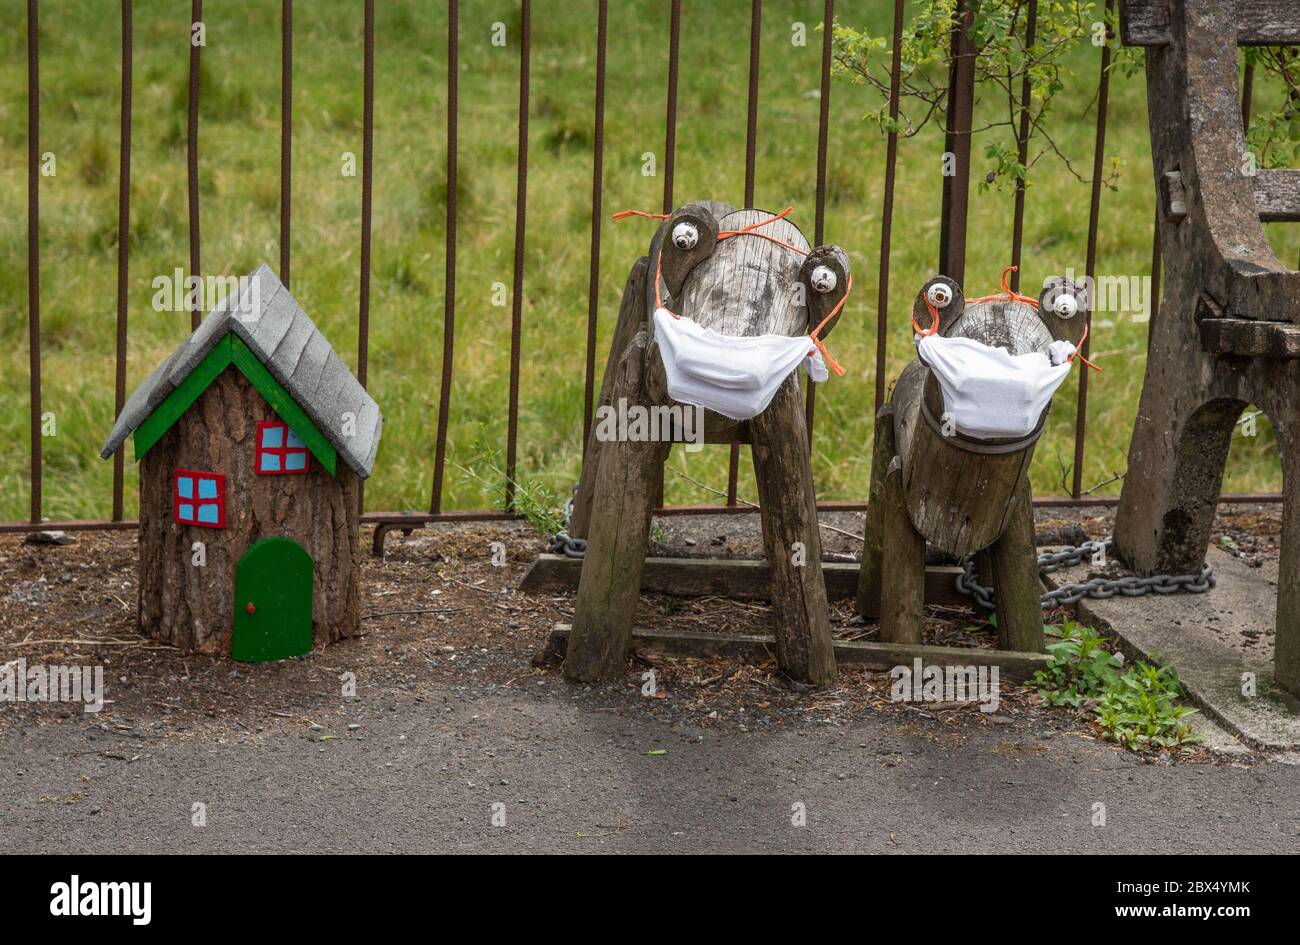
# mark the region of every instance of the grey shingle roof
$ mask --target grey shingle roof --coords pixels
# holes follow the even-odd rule
[[[382,416],[378,407],[267,264],[263,264],[242,284],[243,294],[237,298],[229,296],[207,315],[195,332],[140,384],[127,400],[100,454],[110,458],[229,331],[240,338],[304,411],[351,469],[364,479],[370,475],[381,435]],[[351,436],[342,434],[346,414],[353,416],[355,429]]]

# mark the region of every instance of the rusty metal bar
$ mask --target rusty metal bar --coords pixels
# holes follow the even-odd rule
[[[819,118],[814,232],[814,246],[822,245],[824,237],[824,226],[829,118],[830,80],[832,56],[832,40],[834,17],[834,0],[825,0],[823,15],[823,34],[819,104]],[[805,416],[810,449],[812,445],[815,421],[816,385],[809,379],[806,385]]]
[[[594,386],[598,316],[602,210],[606,56],[607,38],[607,0],[599,0],[598,9],[596,77],[594,110],[592,211],[584,395],[582,449],[585,460],[594,404]],[[672,199],[669,192],[665,198]]]
[[[754,206],[754,192],[758,111],[759,76],[762,0],[751,0],[751,28],[749,60],[748,102],[745,159],[744,207],[748,208]],[[730,449],[726,505],[735,506],[737,502],[738,479],[740,448],[738,443],[733,443]]]
[[[188,223],[190,275],[196,280],[201,279],[200,252],[200,224],[198,158],[199,136],[199,105],[202,44],[196,42],[195,28],[203,23],[202,0],[192,0],[190,32],[189,78],[187,131],[187,167]],[[190,308],[191,330],[197,329],[203,315],[200,305]],[[201,301],[205,294],[197,291],[194,296]],[[204,39],[207,31],[204,26]]]
[[[514,262],[512,301],[511,346],[506,464],[505,505],[507,510],[513,511],[515,494],[521,345],[528,155],[529,81],[531,37],[531,0],[521,0],[521,30],[518,113],[518,152]]]
[[[1106,9],[1107,30],[1105,43],[1102,48],[1097,104],[1097,119],[1091,189],[1089,225],[1087,241],[1086,272],[1090,285],[1095,287],[1097,241],[1108,107],[1109,73],[1111,55],[1110,46],[1113,34],[1108,24],[1113,20],[1114,0],[1107,0]],[[1074,462],[1072,496],[1081,497],[1083,485],[1083,464],[1085,456],[1088,371],[1081,366],[1079,375],[1074,454]],[[1090,351],[1090,337],[1084,337],[1080,352],[1085,360]],[[1090,328],[1093,307],[1096,301],[1094,297],[1086,314],[1085,326]]]
[[[367,385],[370,295],[373,158],[374,44],[374,0],[365,0],[364,9],[363,68],[363,156],[361,210],[358,360],[358,379],[363,387]]]
[[[889,111],[891,120],[891,129],[887,134],[887,148],[883,199],[881,236],[878,278],[874,413],[883,405],[886,391],[886,362],[888,331],[889,258],[891,247],[897,160],[898,135],[896,130],[900,104],[901,66],[901,51],[904,11],[904,0],[895,0],[893,26],[890,83]]]
[[[672,0],[670,16],[669,49],[666,101],[664,181],[662,212],[669,213],[673,210],[677,117],[678,80],[680,47],[681,0]]]
[[[30,425],[30,522],[40,523],[42,508],[41,380],[40,316],[39,193],[39,25],[37,0],[27,0],[28,101],[28,258]]]
[[[293,5],[292,0],[282,0],[282,70],[281,93],[281,174],[279,251],[280,261],[279,277],[286,289],[290,287],[292,137],[292,19]]]
[[[431,505],[431,514],[439,514],[442,503],[454,353],[458,166],[458,44],[459,0],[449,0],[448,35],[446,165],[447,183],[446,204],[444,322],[442,368]]]
[[[132,112],[133,9],[131,0],[121,0],[121,89],[118,242],[117,299],[115,353],[115,418],[121,414],[126,398],[126,372],[129,254],[129,232]],[[124,450],[120,449],[113,455],[112,520],[121,521],[124,513]]]
[[[1011,274],[1010,286],[1013,291],[1018,292],[1021,284],[1021,274],[1020,269],[1023,239],[1026,180],[1022,177],[1016,180],[1015,191],[1011,263],[1015,268]],[[1027,66],[1022,83],[1019,117],[1018,146],[1018,162],[1027,171],[1028,163],[1032,83]],[[1035,42],[1036,36],[1038,0],[1028,0],[1024,38],[1024,47],[1027,54]]]
[[[964,282],[969,192],[971,137],[974,95],[976,51],[971,37],[974,19],[978,11],[979,0],[962,0],[956,9],[952,43],[952,64],[946,114],[946,151],[954,155],[954,176],[944,176],[939,271],[960,283]]]

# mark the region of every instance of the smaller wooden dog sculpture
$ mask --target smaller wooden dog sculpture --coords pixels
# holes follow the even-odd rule
[[[924,345],[919,355],[902,373],[889,400],[877,413],[868,517],[858,592],[858,612],[868,619],[879,617],[881,641],[913,644],[922,642],[926,544],[959,562],[975,553],[978,571],[995,589],[999,646],[1006,650],[1042,652],[1044,643],[1028,466],[1050,407],[1050,398],[1022,436],[974,436],[959,429],[938,377],[924,358]],[[921,337],[933,332],[945,339],[966,338],[1006,352],[991,352],[1002,358],[1047,351],[1055,341],[1077,346],[1086,332],[1088,295],[1061,278],[1048,279],[1039,301],[1005,290],[1003,295],[967,301],[955,281],[939,275],[926,283],[914,302],[913,323]],[[986,369],[970,383],[997,383]]]

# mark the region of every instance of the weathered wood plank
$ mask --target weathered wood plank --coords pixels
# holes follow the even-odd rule
[[[1016,490],[1004,533],[990,547],[988,554],[996,600],[999,646],[1008,650],[1043,652],[1045,644],[1041,600],[1043,587],[1039,574],[1033,528],[1031,492],[1028,480],[1025,476]]]
[[[921,642],[925,597],[925,540],[913,527],[904,502],[901,459],[894,455],[885,471],[883,485],[884,489],[881,513],[881,540],[883,548],[881,575],[880,631],[882,640],[892,643],[917,643]]]
[[[875,418],[874,439],[869,500],[864,533],[864,543],[857,595],[857,613],[867,619],[875,620],[878,615],[882,597],[882,568],[884,549],[883,521],[881,513],[885,492],[885,472],[895,452],[894,421],[895,407],[891,401],[882,405]]]
[[[1300,170],[1289,169],[1259,169],[1251,178],[1256,206],[1261,222],[1300,222]]]
[[[826,591],[822,572],[821,543],[804,410],[797,375],[791,375],[782,383],[769,407],[750,421],[755,478],[762,510],[761,521],[766,556],[772,575],[772,596],[779,661],[784,671],[793,678],[818,686],[831,686],[837,676],[831,642]]]
[[[610,349],[605,368],[599,398],[596,402],[596,407],[610,403],[618,363],[632,338],[643,325],[647,317],[642,301],[646,284],[654,274],[648,272],[648,257],[640,257],[633,265],[624,288]],[[586,452],[575,498],[569,533],[574,538],[587,538],[595,480],[601,453],[607,445],[597,438],[597,424],[593,422],[589,432]]]
[[[1000,677],[1012,682],[1022,682],[1041,669],[1046,668],[1048,657],[1044,654],[970,648],[860,641],[834,641],[834,656],[839,665],[875,668],[886,670],[899,666],[910,666],[918,657],[925,666],[998,666]],[[775,639],[768,635],[705,633],[689,631],[635,629],[631,637],[631,647],[671,655],[690,657],[726,657],[752,662],[761,662],[772,657],[775,650]],[[568,624],[556,624],[537,662],[551,662],[565,655],[570,629]]]
[[[1300,359],[1300,327],[1291,323],[1242,318],[1203,318],[1199,323],[1203,351],[1214,354],[1281,359]]]
[[[1300,44],[1300,10],[1293,0],[1246,0],[1236,3],[1232,21],[1235,25],[1238,46]],[[1131,46],[1165,46],[1171,41],[1170,0],[1123,0],[1121,15],[1121,33],[1123,44]],[[1231,0],[1215,0],[1226,6]]]
[[[590,682],[607,678],[623,666],[638,599],[655,488],[668,443],[621,440],[608,443],[601,452],[595,487],[586,558],[583,563],[575,607],[572,644],[564,667],[565,676],[575,681]],[[632,339],[618,364],[612,398],[640,404],[646,336],[639,332]]]
[[[771,593],[771,572],[766,561],[754,559],[724,559],[647,557],[641,576],[641,592],[679,597],[718,596],[741,600],[769,600]],[[543,554],[536,558],[521,581],[520,590],[529,595],[554,595],[571,593],[577,588],[583,561],[560,555]],[[930,565],[925,570],[926,603],[947,606],[971,606],[970,598],[956,591],[955,582],[961,571],[959,567]],[[860,565],[850,562],[822,562],[822,569],[829,599],[840,600],[855,597]]]

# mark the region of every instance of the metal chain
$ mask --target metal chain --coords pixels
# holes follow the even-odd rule
[[[1063,585],[1042,595],[1041,606],[1046,609],[1073,604],[1084,598],[1109,599],[1119,595],[1131,597],[1143,596],[1149,593],[1170,594],[1178,592],[1203,593],[1214,587],[1215,583],[1212,566],[1205,561],[1199,573],[1177,575],[1127,576],[1112,579],[1096,578],[1087,581]],[[1037,561],[1040,574],[1048,574],[1105,556],[1113,546],[1113,537],[1098,541],[1087,540],[1080,545],[1040,554]],[[577,486],[564,507],[564,527],[553,536],[548,549],[550,553],[577,559],[585,558],[587,540],[570,537],[568,533],[574,509]],[[995,589],[980,584],[975,574],[973,556],[967,556],[955,583],[958,592],[971,597],[983,610],[995,610]]]
[[[1075,603],[1084,598],[1107,599],[1120,595],[1136,597],[1150,593],[1169,594],[1178,592],[1203,593],[1214,587],[1215,583],[1212,566],[1205,561],[1199,573],[1177,575],[1127,576],[1112,579],[1096,578],[1087,581],[1064,585],[1042,595],[1041,605],[1044,610]],[[1037,558],[1040,573],[1045,574],[1082,563],[1095,561],[1099,552],[1103,556],[1113,547],[1113,537],[1099,541],[1086,541],[1078,546],[1041,554]],[[995,609],[994,589],[978,583],[974,570],[974,556],[968,556],[963,562],[963,570],[956,580],[957,591],[973,598],[978,605],[987,610]]]
[[[585,539],[572,538],[568,533],[574,510],[574,504],[578,486],[574,486],[573,494],[566,502],[564,508],[564,527],[552,537],[548,549],[551,554],[562,554],[569,558],[581,559],[585,557],[587,543]]]

